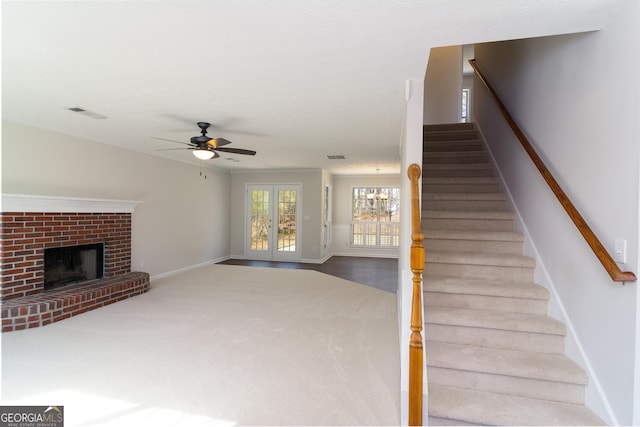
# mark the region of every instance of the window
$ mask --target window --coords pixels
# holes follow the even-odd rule
[[[470,102],[470,90],[468,89],[463,89],[462,91],[462,95],[461,118],[461,122],[466,123],[470,122],[470,116],[469,112]]]
[[[400,190],[396,187],[360,187],[353,189],[352,198],[352,242],[354,246],[377,247],[399,247],[399,218]]]

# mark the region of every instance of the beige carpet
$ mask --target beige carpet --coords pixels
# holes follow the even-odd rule
[[[44,327],[2,334],[2,404],[64,405],[66,426],[347,425],[391,425],[399,423],[399,367],[396,295],[313,271],[212,265],[153,282],[149,293]]]

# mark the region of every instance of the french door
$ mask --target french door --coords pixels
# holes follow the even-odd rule
[[[247,226],[245,250],[248,259],[287,261],[296,261],[301,259],[300,238],[301,186],[300,184],[280,184],[276,185],[264,184],[248,184],[247,189]]]

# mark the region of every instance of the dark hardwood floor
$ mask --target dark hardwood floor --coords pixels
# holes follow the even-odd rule
[[[398,273],[398,260],[395,258],[379,258],[357,257],[334,256],[322,264],[287,262],[232,259],[221,262],[218,264],[296,269],[306,269],[318,271],[324,273],[390,292],[396,293],[397,289]]]

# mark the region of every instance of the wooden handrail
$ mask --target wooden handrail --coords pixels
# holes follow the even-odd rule
[[[409,356],[409,400],[408,419],[409,425],[422,425],[423,367],[423,342],[421,333],[423,328],[422,313],[422,274],[425,262],[423,241],[424,237],[421,227],[420,191],[418,181],[421,175],[421,168],[416,164],[411,164],[408,169],[408,176],[411,182],[411,204],[412,240],[410,256],[410,264],[413,275],[413,283],[411,317],[411,330]]]
[[[623,272],[621,270],[573,204],[536,152],[524,134],[506,108],[495,91],[475,63],[475,59],[471,59],[469,62],[480,80],[489,92],[507,122],[525,150],[559,201],[611,278],[616,282],[635,282],[637,279],[633,272]]]

